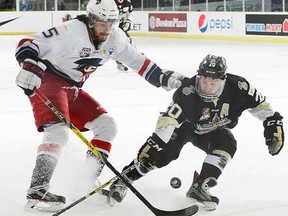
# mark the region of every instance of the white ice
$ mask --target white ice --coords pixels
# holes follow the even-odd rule
[[[221,199],[216,211],[211,212],[200,211],[197,215],[222,216],[283,216],[288,214],[288,151],[287,144],[279,155],[273,157],[269,154],[263,138],[263,127],[261,122],[245,111],[240,119],[238,126],[233,131],[238,143],[238,149],[234,158],[227,166],[218,182],[218,186],[211,190],[212,194],[216,195]],[[151,59],[158,63],[161,67],[171,69],[189,76],[194,75],[200,62],[205,55],[210,53],[223,56],[227,58],[229,72],[244,76],[259,90],[266,96],[276,110],[284,116],[285,131],[287,134],[288,98],[287,88],[288,68],[287,44],[205,41],[156,38],[143,38],[137,37],[133,39],[139,50],[143,52]],[[22,90],[16,86],[14,81],[19,69],[18,65],[14,57],[15,45],[22,36],[0,36],[0,66],[1,70],[0,75],[0,128],[1,134],[0,157],[0,216],[19,216],[52,215],[43,213],[31,213],[23,210],[26,200],[25,198],[36,156],[36,150],[41,141],[41,135],[36,131],[30,105]],[[135,157],[139,148],[153,131],[159,112],[165,110],[171,101],[172,92],[168,92],[151,86],[134,72],[122,73],[117,71],[115,62],[111,61],[97,71],[86,83],[84,88],[100,102],[118,122],[119,132],[113,144],[113,149],[110,156],[110,161],[119,171]],[[179,159],[171,163],[166,167],[152,172],[133,184],[151,204],[158,208],[172,210],[189,206],[193,202],[184,196],[191,183],[194,170],[200,170],[205,154],[189,143],[183,148]],[[61,194],[66,196],[68,204],[87,194],[92,189],[84,189],[80,173],[84,163],[86,147],[71,131],[70,143],[64,148],[57,168],[51,182],[51,192]],[[106,205],[104,200],[95,194],[82,203],[64,213],[63,216],[76,216],[80,215],[91,216],[145,216],[154,215],[139,200],[130,190],[122,203],[112,207]],[[172,189],[169,183],[172,176],[178,176],[182,181],[182,187],[178,189]],[[104,183],[115,175],[106,167],[100,179]],[[89,139],[92,133],[87,132],[83,134]]]

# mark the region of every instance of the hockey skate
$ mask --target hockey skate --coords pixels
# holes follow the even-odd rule
[[[87,166],[89,166],[92,171],[92,178],[98,181],[97,177],[98,178],[102,172],[105,165],[103,161],[102,161],[97,157],[94,154],[91,150],[88,150],[86,154],[87,162]],[[101,156],[107,158],[107,156],[103,155]]]
[[[83,169],[83,175],[81,179],[83,185],[83,179],[87,179],[87,181],[85,184],[84,191],[91,190],[91,189],[99,187],[101,184],[101,183],[98,177],[100,176],[102,172],[105,165],[99,158],[95,156],[93,152],[90,150],[88,150],[86,154],[86,161],[85,166]],[[102,155],[102,157],[108,157],[103,155]]]
[[[45,185],[39,185],[41,186],[36,186],[29,189],[28,188],[26,199],[27,197],[27,204],[25,205],[25,209],[30,210],[34,210],[44,212],[56,212],[62,209],[63,208],[66,201],[65,197],[53,194],[48,191],[49,186]]]
[[[210,211],[215,210],[217,205],[219,204],[219,200],[216,196],[212,196],[210,193],[209,189],[217,185],[217,181],[215,178],[211,177],[207,178],[205,180],[197,179],[193,181],[192,185],[186,194],[187,197],[191,198],[204,205],[204,209],[208,211]]]
[[[110,199],[114,199],[116,202],[121,203],[125,197],[127,193],[128,189],[128,187],[119,179],[117,179],[111,184],[109,188],[110,192],[109,195]],[[125,174],[124,178],[126,178],[128,182],[132,184],[132,180],[128,179],[126,175]],[[112,200],[109,202],[113,203],[113,200]]]
[[[129,70],[128,67],[127,67],[120,62],[116,61],[117,67],[118,70],[122,72],[125,72]]]

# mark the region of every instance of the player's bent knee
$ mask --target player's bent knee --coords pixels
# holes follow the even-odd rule
[[[103,140],[104,141],[108,142],[112,142],[114,139],[117,133],[118,129],[115,119],[110,116],[109,114],[105,113],[96,118],[90,122],[88,122],[85,124],[85,128],[89,128],[88,129],[93,131],[94,136],[93,139]]]
[[[69,130],[67,126],[63,123],[59,123],[55,124],[48,124],[44,125],[44,129],[42,143],[45,144],[56,144],[62,147],[67,144],[67,143],[69,139]]]
[[[221,150],[213,150],[211,156],[209,153],[207,156],[205,160],[205,162],[215,166],[219,168],[222,171],[232,158],[232,157],[228,152]]]
[[[144,167],[148,170],[152,170],[163,166],[158,166],[163,162],[161,161],[166,160],[165,155],[165,149],[167,145],[165,143],[162,139],[158,137],[158,135],[154,133],[154,134],[147,139],[145,144],[139,150],[137,159],[141,164]]]

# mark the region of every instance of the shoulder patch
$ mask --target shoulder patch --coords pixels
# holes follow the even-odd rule
[[[238,81],[238,86],[240,90],[245,89],[243,90],[248,90],[248,84],[249,83],[245,82]]]
[[[113,56],[113,55],[115,51],[115,47],[104,47],[100,50],[102,50],[102,56],[105,57],[109,57]]]
[[[184,87],[182,90],[182,92],[183,94],[188,96],[189,95],[192,93],[193,95],[195,92],[195,87],[192,85],[188,86],[190,87]]]

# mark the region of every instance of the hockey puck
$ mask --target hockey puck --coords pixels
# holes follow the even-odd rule
[[[172,179],[171,177],[170,183],[171,187],[175,189],[177,189],[181,187],[181,180],[177,177],[173,177]]]

